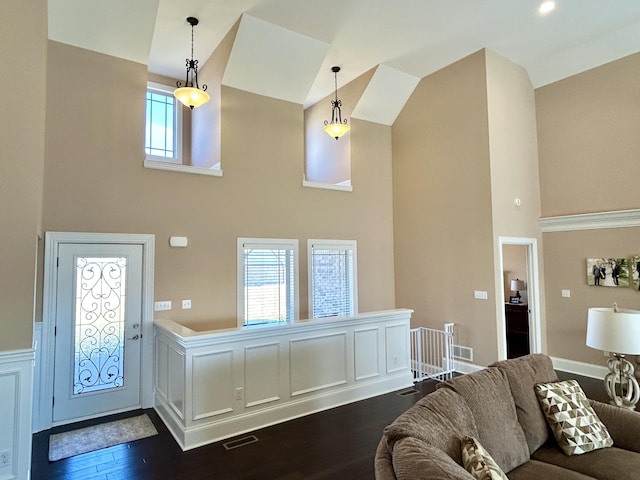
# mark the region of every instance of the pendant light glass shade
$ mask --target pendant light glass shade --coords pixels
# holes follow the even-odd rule
[[[350,126],[344,123],[331,123],[324,126],[324,131],[332,137],[337,139],[341,137],[349,131],[350,131]]]
[[[198,107],[206,103],[210,100],[209,94],[205,91],[197,88],[191,87],[181,87],[174,90],[174,95],[180,102],[189,107],[193,109]]]
[[[331,121],[324,121],[324,131],[329,135],[337,140],[349,131],[351,127],[347,124],[347,120],[342,121],[341,110],[342,101],[337,98],[337,74],[340,70],[341,67],[335,66],[331,68],[334,73],[335,89],[335,99],[331,101],[332,107],[332,112]]]
[[[203,84],[202,89],[199,89],[197,72],[198,70],[198,60],[193,59],[193,27],[199,24],[199,20],[194,17],[188,17],[187,21],[191,26],[191,58],[186,59],[186,79],[184,85],[178,80],[177,87],[173,95],[182,103],[192,109],[200,106],[209,101],[210,97],[206,92],[208,86]]]

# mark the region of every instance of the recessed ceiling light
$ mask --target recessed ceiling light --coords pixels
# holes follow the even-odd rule
[[[555,9],[555,1],[551,0],[547,0],[542,3],[539,8],[539,13],[543,15],[545,15],[549,13]]]

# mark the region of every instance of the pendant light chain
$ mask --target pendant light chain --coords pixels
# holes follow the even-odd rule
[[[194,26],[192,22],[191,24],[191,60],[193,60],[194,56]]]

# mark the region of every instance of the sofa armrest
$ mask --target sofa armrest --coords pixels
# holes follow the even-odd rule
[[[393,450],[391,454],[394,474],[398,480],[474,480],[473,476],[457,463],[442,450],[414,437],[406,437],[394,443]]]
[[[375,477],[376,480],[397,480],[393,469],[392,458],[387,446],[386,437],[383,436],[378,444],[374,459]]]
[[[589,400],[592,407],[602,422],[604,423],[612,438],[615,446],[628,450],[640,453],[640,413],[593,400]]]

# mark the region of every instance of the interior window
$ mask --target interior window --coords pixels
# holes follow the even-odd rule
[[[310,295],[309,302],[312,318],[357,314],[357,265],[356,241],[326,240],[308,240],[309,283]]]
[[[182,160],[181,148],[182,144],[182,109],[176,103],[172,87],[149,82],[146,97],[145,153],[148,160],[160,161],[181,164]]]
[[[238,322],[241,327],[292,323],[297,317],[298,311],[298,240],[268,239],[255,239],[239,238],[238,243]]]

